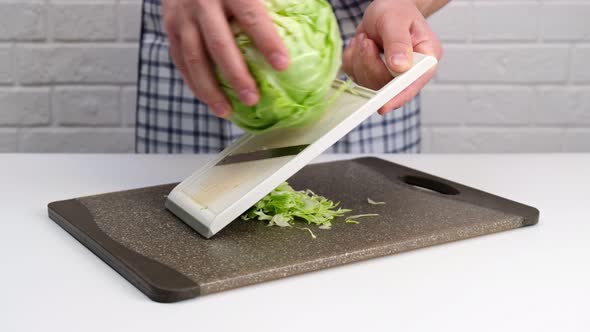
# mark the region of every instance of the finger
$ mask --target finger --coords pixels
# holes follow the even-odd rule
[[[342,57],[342,70],[354,81],[355,81],[353,69],[354,55],[358,52],[356,51],[357,39],[358,36],[354,36],[351,40],[345,50]]]
[[[187,19],[183,16],[171,15],[167,13],[178,9],[174,8],[178,3],[166,1],[162,7],[162,14],[164,26],[164,29],[167,35],[169,44],[169,55],[177,70],[180,74],[183,80],[190,89],[194,92],[194,85],[191,81],[190,75],[188,75],[187,69],[182,56],[181,47],[181,41],[178,33],[180,26],[187,24]]]
[[[351,60],[351,67],[354,79],[354,82],[362,86],[365,81],[364,74],[362,67],[361,62],[362,53],[361,55],[362,46],[367,34],[361,33],[356,37],[355,47],[352,51]]]
[[[240,26],[252,39],[258,50],[260,50],[270,64],[277,70],[283,70],[287,69],[289,62],[288,51],[275,26],[267,12],[262,2],[257,0],[233,0],[229,2],[229,10]]]
[[[256,85],[237,46],[222,8],[217,2],[207,2],[207,4],[200,7],[195,13],[197,21],[209,54],[218,66],[223,76],[237,93],[241,101],[245,104],[251,106],[256,104],[259,99],[259,93]]]
[[[425,20],[423,20],[415,23],[412,27],[411,33],[413,42],[413,47],[415,52],[418,52],[423,54],[435,56],[439,60],[442,58],[443,52],[442,46],[437,36],[431,29]]]
[[[182,55],[180,38],[176,35],[168,34],[169,44],[169,53],[173,63],[174,63],[175,67],[180,74],[183,80],[189,88],[194,94],[195,85],[188,71]]]
[[[381,59],[379,50],[374,42],[370,38],[365,38],[362,43],[361,49],[360,64],[363,73],[362,77],[364,81],[360,83],[366,87],[375,90],[379,90],[390,81],[393,79],[391,74]]]
[[[364,87],[367,81],[366,74],[363,67],[363,46],[367,37],[365,33],[359,33],[356,38],[355,47],[351,56],[352,69],[354,80],[354,82]]]
[[[231,108],[220,88],[217,80],[213,72],[211,64],[205,51],[203,45],[200,35],[195,26],[190,25],[182,31],[181,44],[182,60],[186,67],[186,72],[192,85],[191,89],[197,98],[210,106],[214,114],[220,117],[228,117],[231,112]]]
[[[406,71],[411,66],[412,52],[413,47],[410,32],[411,26],[411,22],[398,21],[397,20],[382,20],[380,29],[382,38],[382,46],[384,50],[387,65],[392,71],[400,73]]]
[[[434,56],[438,59],[442,58],[443,52],[442,47],[440,42],[425,20],[417,21],[411,26],[412,45],[413,44],[414,51],[425,54]],[[383,106],[378,112],[383,115],[404,105],[417,95],[422,88],[430,81],[435,74],[436,68],[433,68],[413,83],[407,88]]]
[[[364,20],[362,20],[357,27],[355,33],[357,36],[361,33],[366,33],[365,25],[364,24]]]
[[[402,106],[408,102],[418,94],[424,86],[428,83],[435,73],[435,69],[433,68],[419,78],[395,97],[389,101],[382,107],[378,111],[379,114],[383,115],[389,112]]]

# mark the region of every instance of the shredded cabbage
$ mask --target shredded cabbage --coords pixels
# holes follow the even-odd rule
[[[319,117],[327,107],[331,100],[327,98],[333,80],[337,75],[341,62],[342,42],[337,21],[330,4],[324,0],[263,0],[265,5],[276,27],[279,34],[289,50],[290,64],[288,69],[281,72],[275,71],[255,47],[251,39],[237,26],[233,26],[236,42],[244,57],[250,71],[260,90],[260,99],[258,105],[250,106],[241,103],[237,94],[221,76],[221,85],[234,110],[230,120],[248,132],[261,133],[272,129],[301,126]]]
[[[375,201],[370,198],[367,198],[368,203],[372,205],[384,205],[387,203],[385,202],[381,202]]]
[[[330,229],[334,218],[342,216],[352,210],[339,208],[339,204],[332,201],[309,190],[296,191],[286,182],[284,182],[252,207],[241,216],[242,219],[247,220],[255,219],[256,220],[267,221],[269,226],[290,227],[295,227],[308,230],[315,239],[315,236],[309,228],[296,226],[297,220],[306,222],[313,225],[319,226],[320,229]]]

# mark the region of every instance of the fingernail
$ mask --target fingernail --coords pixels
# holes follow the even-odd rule
[[[356,42],[357,37],[356,36],[352,38],[349,43],[349,47],[354,47],[354,46]]]
[[[217,116],[223,118],[227,117],[231,112],[231,110],[228,104],[224,102],[217,102],[219,103],[215,103],[212,107],[213,109],[213,113]]]
[[[402,53],[396,53],[391,57],[391,61],[394,66],[406,66],[409,60],[406,54]]]
[[[281,53],[275,52],[276,53],[272,53],[270,57],[271,63],[275,68],[280,69],[285,69],[289,66],[289,61],[288,57]]]
[[[366,37],[367,36],[363,33],[361,33],[360,35],[359,33],[358,39],[359,37],[359,42],[362,42]]]
[[[248,89],[245,89],[240,91],[239,95],[240,99],[244,104],[249,105],[251,106],[256,104],[258,100],[258,95],[254,92],[253,91]]]

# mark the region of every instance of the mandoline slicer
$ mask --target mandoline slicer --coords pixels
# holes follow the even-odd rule
[[[401,74],[393,74],[394,78],[380,90],[376,91],[357,86],[346,89],[325,112],[319,120],[303,127],[277,130],[258,135],[246,134],[221,152],[216,158],[194,173],[174,188],[168,196],[165,204],[167,208],[187,224],[206,238],[213,236],[280,184],[289,178],[365,120],[374,113],[389,100],[396,96],[413,82],[437,64],[435,57],[414,53],[412,68]],[[332,90],[336,91],[344,82],[335,79]]]

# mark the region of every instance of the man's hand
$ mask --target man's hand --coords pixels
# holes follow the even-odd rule
[[[343,69],[357,84],[376,90],[382,87],[392,79],[387,67],[396,72],[405,72],[411,65],[412,51],[434,56],[439,60],[442,55],[442,47],[439,40],[430,28],[415,2],[411,0],[375,0],[370,4],[365,12],[361,24],[357,27],[356,35],[350,42],[343,55]],[[414,97],[434,75],[435,71],[431,70],[386,104],[379,110],[379,114],[384,114],[403,105]],[[385,52],[385,64],[380,56],[381,51]]]
[[[239,95],[241,101],[248,105],[255,105],[259,99],[258,89],[237,46],[229,24],[229,17],[232,17],[251,38],[270,64],[277,70],[285,70],[289,65],[288,51],[277,32],[261,1],[257,0],[162,0],[162,13],[164,25],[169,40],[171,58],[187,84],[197,98],[209,105],[215,115],[222,117],[228,117],[232,110],[230,104],[220,88],[214,70],[214,64],[218,67],[222,75]]]

